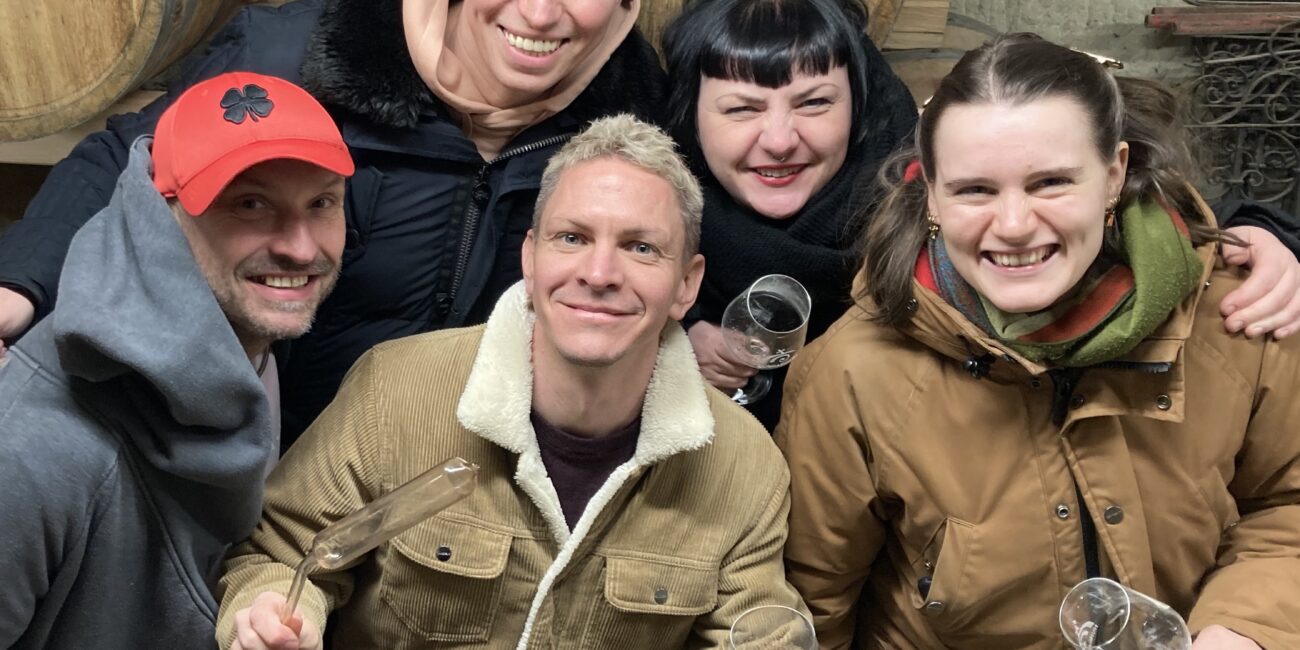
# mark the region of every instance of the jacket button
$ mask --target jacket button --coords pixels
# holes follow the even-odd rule
[[[1030,381],[1030,386],[1034,389],[1038,389],[1041,387],[1042,383],[1041,379],[1037,378],[1032,378]]]
[[[918,590],[922,599],[927,598],[932,584],[932,576],[924,576],[919,579],[917,583]]]
[[[941,601],[930,601],[925,604],[924,610],[927,615],[935,616],[943,613],[947,606]]]
[[[1060,519],[1065,520],[1069,519],[1071,512],[1070,507],[1065,504],[1058,504],[1055,508],[1055,512],[1056,516]]]
[[[916,312],[918,308],[918,301],[914,298],[907,300],[906,309],[910,312]]]
[[[1156,396],[1155,401],[1157,408],[1163,411],[1166,411],[1170,409],[1172,405],[1172,399],[1166,394],[1160,394]]]
[[[1081,395],[1075,394],[1077,395],[1072,396],[1069,402],[1069,406],[1073,409],[1077,409],[1081,407],[1085,402],[1085,398]]]
[[[1108,524],[1115,525],[1121,523],[1124,518],[1124,512],[1122,508],[1118,506],[1113,505],[1106,508],[1103,515],[1104,519]]]
[[[654,594],[654,599],[656,603],[661,605],[666,603],[668,599],[668,592],[666,588],[662,587],[658,587]]]
[[[438,560],[445,562],[450,560],[452,555],[451,550],[447,545],[437,547],[435,555]]]

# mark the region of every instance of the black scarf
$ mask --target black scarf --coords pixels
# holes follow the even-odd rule
[[[705,210],[702,224],[700,250],[706,257],[706,271],[693,319],[719,323],[727,304],[761,276],[778,272],[793,277],[807,288],[813,304],[808,333],[809,341],[824,332],[848,307],[851,281],[858,262],[855,244],[859,214],[865,206],[876,164],[867,164],[859,157],[845,161],[840,171],[793,217],[781,220],[765,217],[736,202],[721,185],[712,179],[704,185]]]

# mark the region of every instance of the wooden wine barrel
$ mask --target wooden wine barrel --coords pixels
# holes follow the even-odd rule
[[[237,0],[0,0],[0,141],[26,140],[58,132],[83,122],[111,105],[114,101],[171,64],[201,42],[219,18],[227,17]]]
[[[642,0],[641,9],[637,25],[644,36],[658,49],[660,45],[660,39],[665,28],[680,11],[684,0]],[[866,4],[869,14],[868,33],[876,44],[880,44],[891,29],[893,22],[897,16],[898,9],[904,0],[856,0]]]

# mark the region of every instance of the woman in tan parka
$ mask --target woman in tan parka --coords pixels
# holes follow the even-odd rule
[[[786,555],[789,578],[809,603],[824,648],[926,648],[1061,648],[1057,611],[1065,592],[1087,576],[1107,576],[1168,603],[1189,620],[1197,650],[1300,647],[1300,344],[1225,333],[1216,307],[1239,282],[1239,273],[1216,267],[1217,231],[1210,211],[1185,181],[1189,156],[1177,136],[1173,97],[1155,85],[1114,78],[1091,58],[1029,35],[1011,35],[969,53],[944,80],[919,123],[916,151],[901,154],[882,177],[896,179],[869,229],[857,305],[798,357],[790,373],[778,440],[791,466],[793,502]]]

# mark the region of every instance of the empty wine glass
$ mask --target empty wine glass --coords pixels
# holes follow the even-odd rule
[[[771,370],[787,365],[804,344],[811,305],[811,300],[807,291],[797,280],[785,275],[774,274],[760,277],[749,288],[733,299],[724,312],[721,325],[725,343],[737,362],[760,370]],[[742,405],[755,402],[769,391],[772,381],[771,376],[760,372],[752,377],[747,384],[732,395],[732,400]]]
[[[1078,584],[1066,595],[1059,613],[1060,626],[1067,643],[1080,650],[1104,649],[1109,650],[1190,650],[1191,640],[1186,624],[1178,613],[1166,604],[1112,580],[1104,578],[1090,578]]]
[[[812,622],[804,614],[790,607],[775,605],[766,605],[753,608],[743,613],[733,624],[730,631],[730,649],[735,650],[817,650],[818,646]]]

